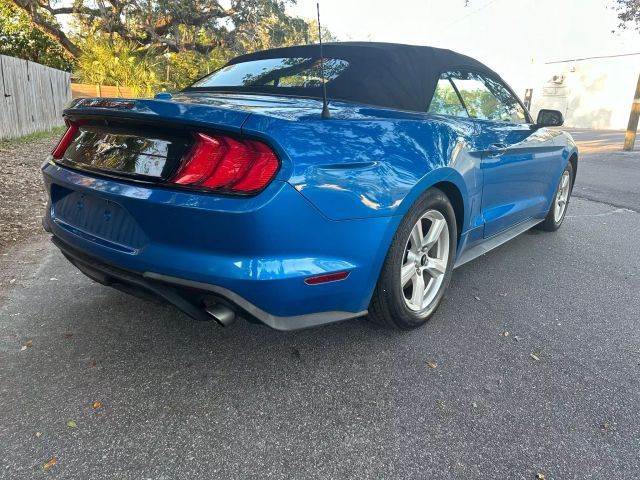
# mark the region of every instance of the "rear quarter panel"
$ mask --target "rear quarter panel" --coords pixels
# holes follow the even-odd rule
[[[474,122],[458,121],[439,116],[344,105],[339,108],[333,105],[331,119],[322,120],[318,112],[302,114],[286,113],[262,115],[255,110],[243,126],[243,132],[267,138],[277,150],[284,162],[279,179],[287,181],[327,217],[334,220],[403,215],[419,195],[430,186],[441,181],[447,181],[457,186],[466,202],[473,203],[481,190],[476,167],[479,159],[470,153],[473,149],[469,142],[474,132]],[[470,222],[473,205],[465,205],[465,228]]]

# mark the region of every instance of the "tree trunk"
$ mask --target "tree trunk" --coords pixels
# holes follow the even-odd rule
[[[76,59],[80,56],[81,52],[80,48],[71,41],[57,23],[48,19],[46,16],[39,12],[37,3],[32,0],[12,0],[13,4],[22,10],[30,19],[35,27],[42,32],[47,35],[60,45],[68,56]]]

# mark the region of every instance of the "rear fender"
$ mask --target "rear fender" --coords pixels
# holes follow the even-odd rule
[[[453,184],[459,191],[463,200],[464,218],[463,225],[457,227],[463,232],[469,224],[469,214],[470,210],[468,205],[469,194],[465,180],[458,171],[451,167],[444,167],[430,172],[422,178],[410,192],[405,197],[402,202],[398,207],[397,214],[403,217],[411,207],[423,193],[438,183],[445,182]]]
[[[274,147],[283,160],[283,167],[279,179],[290,183],[328,218],[335,220],[346,220],[360,218],[397,216],[405,213],[420,193],[440,178],[447,179],[454,170],[458,172],[452,183],[463,185],[468,178],[475,184],[475,160],[469,153],[469,148],[465,139],[473,137],[473,124],[429,115],[407,114],[403,112],[375,111],[361,109],[347,117],[345,112],[337,111],[330,121],[317,118],[299,118],[295,120],[252,114],[242,127],[244,133],[262,137]]]
[[[374,258],[376,259],[374,264],[371,269],[371,275],[374,280],[370,286],[372,295],[374,289],[388,251],[391,245],[402,220],[412,206],[424,192],[441,182],[447,182],[454,185],[460,192],[463,200],[464,216],[463,227],[458,226],[458,233],[466,232],[468,228],[470,215],[469,199],[469,193],[463,177],[459,172],[450,167],[443,167],[429,173],[419,181],[416,185],[404,198],[397,209],[397,215],[390,217],[382,241],[380,242],[378,251]],[[479,209],[479,205],[475,208]]]

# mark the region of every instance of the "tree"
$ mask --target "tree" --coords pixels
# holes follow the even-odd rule
[[[630,23],[636,30],[640,31],[640,0],[615,0],[614,8],[620,21],[619,28],[626,29]]]
[[[212,72],[223,66],[230,59],[230,53],[223,49],[216,49],[205,55],[192,51],[187,51],[178,53],[168,52],[160,56],[157,66],[159,78],[158,87],[171,91],[179,90],[187,86],[197,79]]]
[[[78,60],[77,76],[84,83],[122,86],[131,88],[135,95],[149,95],[158,84],[154,59],[147,50],[141,48],[132,42],[121,39],[115,34],[109,42],[93,39],[88,39],[88,43],[84,46],[84,50]]]
[[[0,0],[0,54],[21,58],[62,70],[71,71],[74,62],[66,55],[64,50],[54,41],[31,24],[29,17],[7,0]]]
[[[177,91],[187,86],[197,79],[221,67],[229,58],[229,54],[222,50],[215,50],[206,55],[193,51],[158,53],[154,50],[141,47],[132,42],[122,39],[115,33],[110,39],[88,39],[77,62],[75,77],[83,83],[120,86],[130,88],[135,95],[150,95],[153,91],[162,90]]]
[[[284,9],[295,0],[231,0],[229,9],[224,7],[222,1],[211,0],[101,0],[94,2],[75,0],[71,6],[62,6],[58,0],[10,0],[27,15],[36,28],[46,34],[74,58],[79,58],[83,49],[83,42],[92,35],[110,36],[116,34],[124,41],[135,43],[145,48],[173,52],[192,51],[207,55],[214,48],[224,48],[238,53],[254,47],[262,48],[288,44],[293,37],[297,41],[309,36],[309,24],[303,20],[289,16]],[[78,28],[66,32],[62,20],[67,15],[72,16]]]
[[[57,45],[59,50],[78,62],[78,78],[86,82],[127,86],[140,93],[162,88],[170,90],[180,89],[200,77],[220,67],[232,56],[250,51],[317,41],[317,23],[289,16],[285,10],[294,0],[72,0],[63,1],[57,0],[9,0],[31,23],[37,33]],[[330,33],[324,29],[323,40],[333,39]]]

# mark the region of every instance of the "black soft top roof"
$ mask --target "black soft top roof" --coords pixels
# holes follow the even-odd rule
[[[327,83],[327,94],[329,99],[341,100],[413,111],[424,111],[428,108],[440,74],[447,70],[462,67],[491,74],[495,77],[501,78],[479,61],[450,50],[431,47],[377,42],[338,42],[323,44],[323,53],[325,58],[343,59],[349,63],[349,67],[335,79]],[[243,55],[230,60],[227,65],[261,59],[294,57],[315,59],[320,57],[320,49],[318,44],[278,48]],[[206,90],[251,92],[292,95],[321,98],[322,92],[321,87],[285,87],[251,86],[249,87],[205,87]]]

